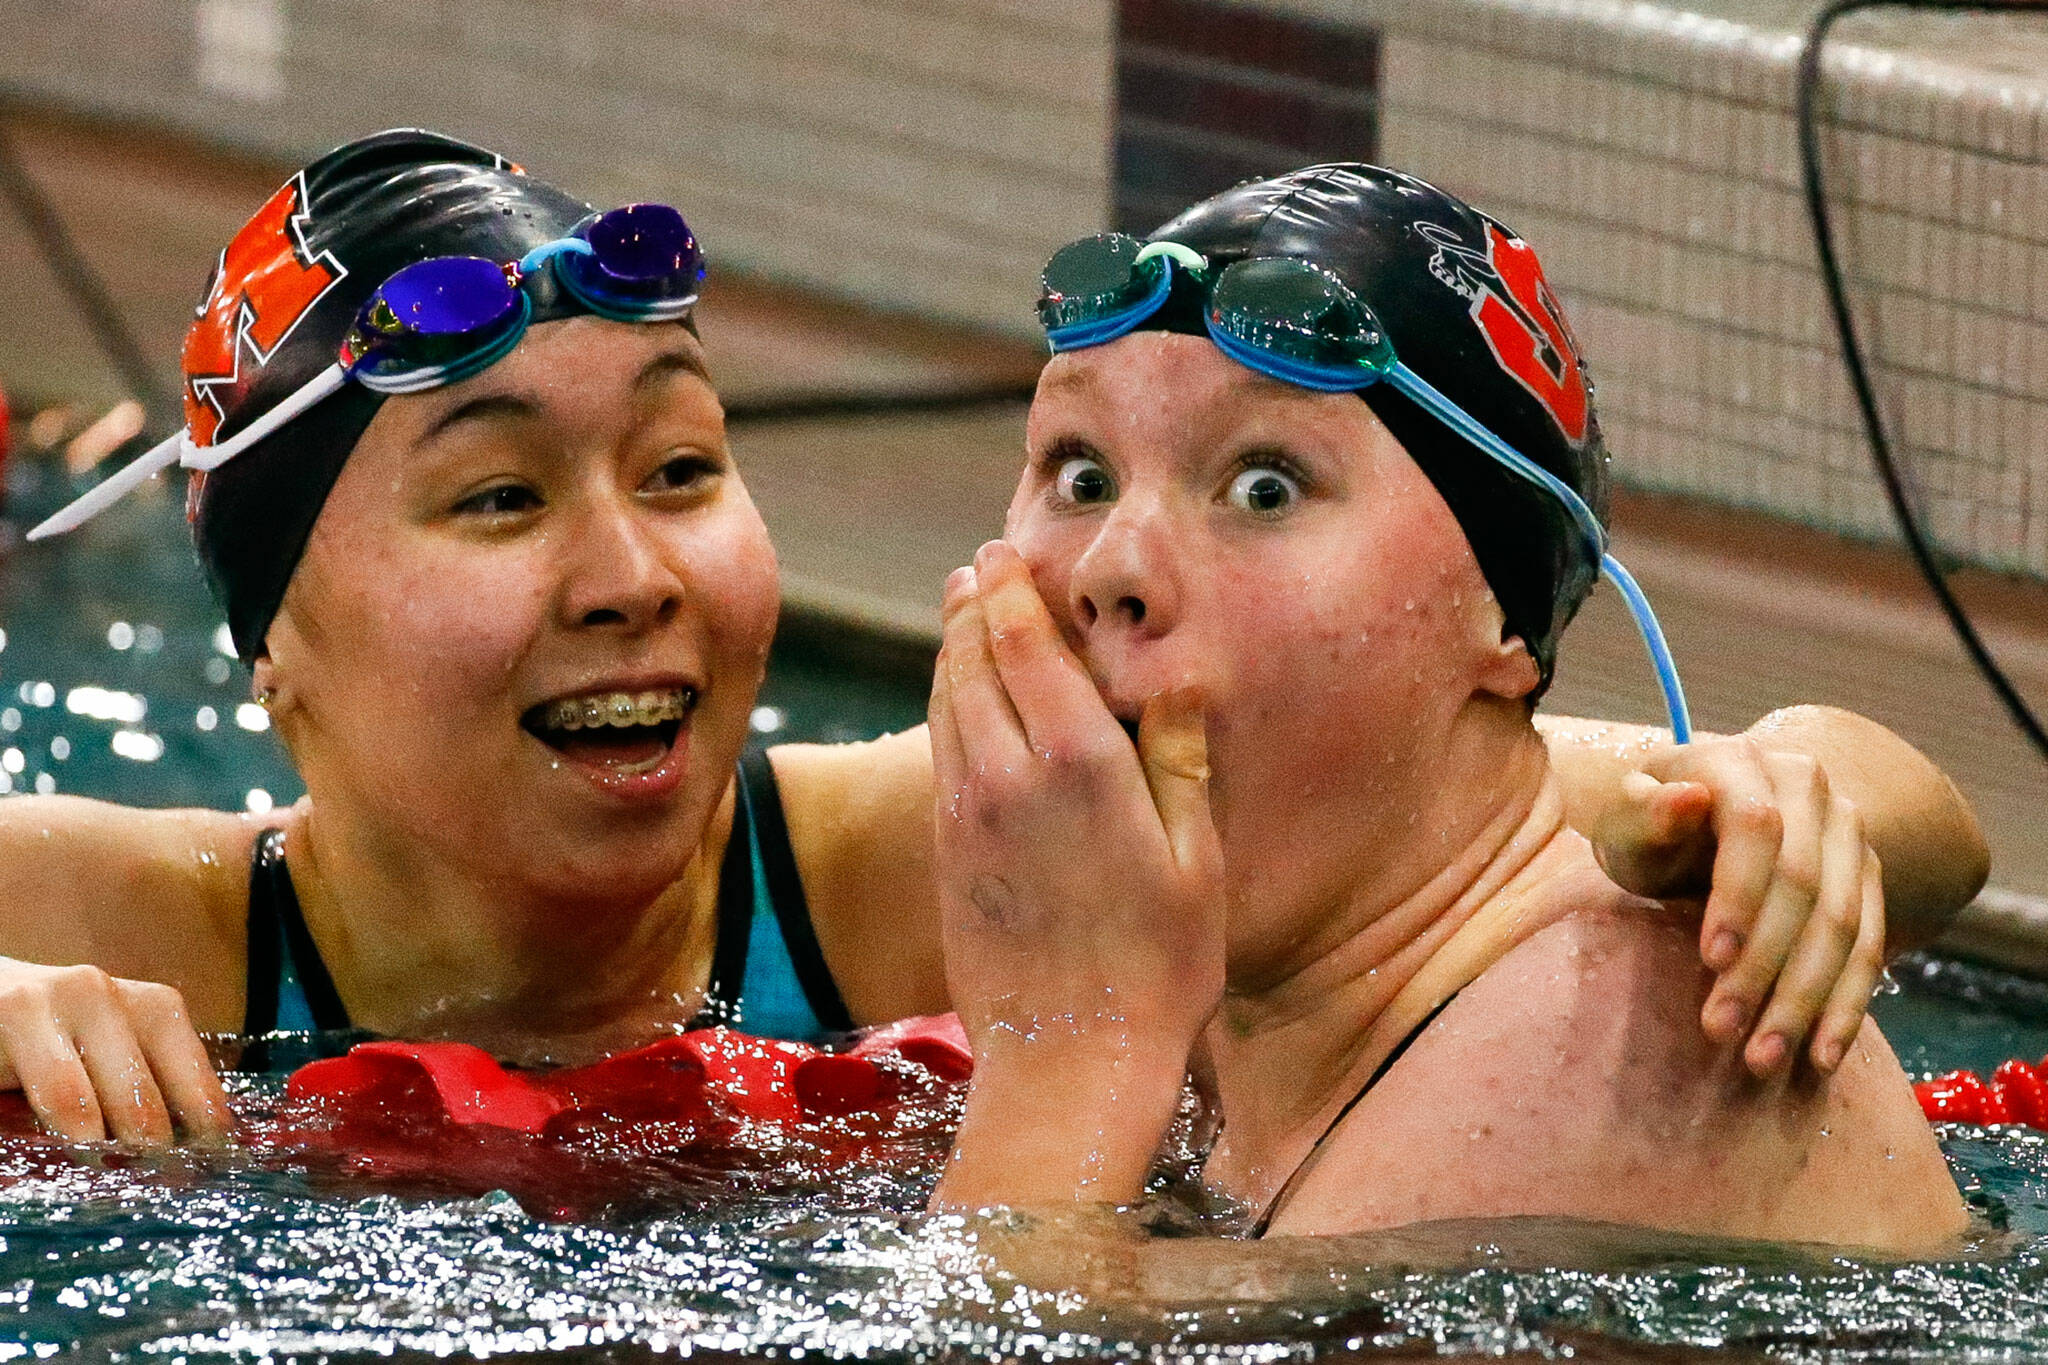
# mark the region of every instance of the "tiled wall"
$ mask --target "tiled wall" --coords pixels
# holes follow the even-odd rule
[[[660,194],[684,204],[724,261],[871,303],[1017,331],[1028,329],[1028,283],[1051,246],[1114,221],[1155,218],[1168,194],[1112,167],[1212,178],[1340,154],[1379,158],[1438,180],[1504,218],[1538,245],[1587,345],[1621,478],[1646,487],[1693,492],[1860,534],[1891,534],[1828,329],[1795,180],[1790,80],[1808,0],[1111,0],[127,0],[0,0],[0,83],[46,100],[165,123],[232,145],[290,159],[385,122],[420,121],[500,145],[601,201]],[[1850,20],[1830,69],[1841,128],[1827,139],[1849,263],[1886,405],[1942,545],[1981,564],[2048,577],[2048,19]],[[1121,120],[1114,100],[1122,12]]]
[[[1388,162],[1433,178],[1500,216],[1537,245],[1587,347],[1619,476],[1639,486],[1695,493],[1854,533],[1893,535],[1833,340],[1797,177],[1791,82],[1803,24],[1816,5],[1778,0],[1695,0],[1680,8],[1583,0],[1257,0],[1259,10],[1383,26],[1382,153]],[[1903,20],[1895,16],[1843,22],[1828,69],[1839,128],[1823,138],[1843,255],[1887,419],[1940,543],[1955,555],[1991,567],[2048,577],[2048,17]]]
[[[898,308],[1021,330],[1030,314],[1019,288],[1057,244],[1098,228],[1106,218],[1112,12],[1108,0],[484,0],[0,0],[0,87],[79,108],[173,125],[229,145],[295,162],[350,136],[400,122],[425,124],[487,143],[600,202],[660,195],[684,207],[720,261]]]

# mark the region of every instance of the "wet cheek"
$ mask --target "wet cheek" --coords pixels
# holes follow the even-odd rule
[[[701,627],[730,666],[764,666],[779,614],[780,590],[777,560],[764,529],[756,522],[743,522],[725,529],[723,533],[680,551],[682,569],[701,614]]]

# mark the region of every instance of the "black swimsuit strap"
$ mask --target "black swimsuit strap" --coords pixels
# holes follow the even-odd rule
[[[721,862],[718,892],[716,938],[705,999],[690,1027],[696,1028],[733,1025],[739,1006],[746,969],[754,892],[754,877],[751,850],[753,839],[752,811],[746,798],[744,782],[736,776],[731,826]]]
[[[751,808],[759,845],[766,891],[802,991],[820,1025],[832,1032],[850,1031],[854,1024],[819,945],[792,845],[778,783],[766,749],[752,749],[740,761],[742,797]]]
[[[259,1039],[277,1030],[281,991],[289,964],[307,1001],[316,1029],[324,1031],[348,1030],[352,1024],[306,923],[286,861],[284,831],[273,827],[260,832],[252,847],[248,900],[244,1038]],[[245,1054],[243,1065],[261,1069],[264,1058]]]
[[[1252,1237],[1263,1237],[1277,1214],[1312,1168],[1325,1144],[1357,1106],[1455,999],[1458,992],[1454,993],[1435,1006],[1382,1060],[1361,1088],[1338,1112],[1327,1125],[1310,1150],[1277,1192],[1252,1227]]]

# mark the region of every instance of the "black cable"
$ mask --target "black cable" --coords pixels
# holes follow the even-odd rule
[[[2048,757],[2048,732],[1987,648],[1949,586],[1931,544],[1912,507],[1886,435],[1847,300],[1822,183],[1816,106],[1823,44],[1829,27],[1848,12],[1882,5],[1945,12],[2048,12],[2048,0],[1857,0],[1830,0],[1813,19],[1797,70],[1796,113],[1805,194],[1814,229],[1823,280],[1874,460],[1904,537],[1920,569],[1967,653],[2005,706],[2014,721],[2044,757]]]
[[[170,430],[182,423],[181,404],[164,383],[128,327],[109,290],[66,229],[59,212],[22,163],[5,128],[0,123],[0,194],[10,201],[59,282],[132,392],[143,401],[152,432]]]

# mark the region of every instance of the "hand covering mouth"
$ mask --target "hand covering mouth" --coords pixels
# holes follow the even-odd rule
[[[686,685],[634,691],[598,691],[554,699],[529,708],[521,718],[521,727],[551,749],[579,763],[627,773],[654,769],[667,757],[698,699],[697,689]]]

